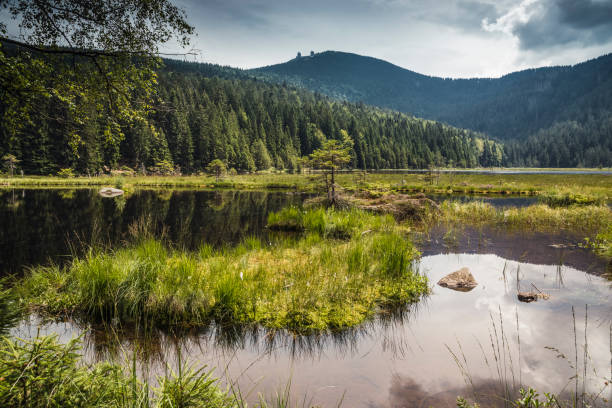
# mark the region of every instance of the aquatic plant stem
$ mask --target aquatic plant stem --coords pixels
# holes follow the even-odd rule
[[[585,313],[584,334],[585,340],[584,347],[583,376],[582,404],[583,407],[587,405],[585,403],[586,389],[587,372],[588,354],[588,341],[587,334],[588,312],[588,304],[585,304]]]
[[[516,322],[517,334],[518,354],[519,376],[519,387],[522,388],[522,369],[521,350],[520,331],[519,322],[518,305],[515,310],[516,310]]]
[[[573,331],[574,335],[575,357],[575,365],[574,363],[575,371],[575,389],[573,405],[576,408],[578,404],[578,358],[577,339],[576,322],[574,305],[572,307]]]

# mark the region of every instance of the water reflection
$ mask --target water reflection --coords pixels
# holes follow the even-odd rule
[[[500,195],[486,196],[469,195],[445,194],[429,194],[428,197],[439,203],[448,200],[462,203],[479,202],[485,203],[497,208],[506,208],[511,207],[520,208],[536,204],[540,201],[537,197],[523,196],[504,196]]]
[[[293,336],[284,332],[271,332],[256,328],[214,327],[185,335],[159,334],[151,345],[121,336],[119,346],[114,351],[108,331],[86,331],[89,359],[118,358],[135,348],[150,353],[142,360],[145,372],[156,373],[176,364],[177,349],[194,363],[217,367],[217,373],[244,390],[271,394],[291,379],[293,393],[297,396],[309,395],[314,403],[333,407],[345,394],[343,407],[392,407],[453,406],[456,396],[476,397],[486,406],[500,406],[500,388],[530,385],[542,392],[568,393],[574,391],[575,360],[573,306],[575,311],[576,340],[578,348],[579,390],[583,383],[583,370],[586,364],[587,379],[584,383],[587,393],[608,397],[612,387],[606,386],[603,379],[610,375],[610,327],[612,323],[611,287],[607,280],[564,265],[544,265],[508,260],[492,254],[441,254],[423,257],[419,267],[433,282],[462,267],[468,267],[479,284],[472,292],[463,293],[435,286],[430,296],[415,309],[384,316],[354,330],[311,336]],[[519,302],[516,296],[517,290],[533,285],[550,295],[550,299],[526,304]],[[87,329],[68,325],[54,324],[42,329],[70,336]],[[34,326],[23,325],[13,334],[33,335],[37,331]],[[584,359],[585,320],[588,353]],[[600,399],[591,406],[609,406]],[[588,319],[584,318],[588,303]]]
[[[248,236],[266,237],[265,227],[268,213],[288,205],[301,203],[304,198],[300,194],[239,191],[159,191],[139,190],[116,198],[103,198],[94,190],[87,189],[71,190],[0,190],[0,276],[12,273],[21,273],[25,266],[50,262],[61,262],[82,251],[85,247],[95,244],[113,246],[121,244],[129,238],[131,226],[142,224],[144,219],[156,236],[162,235],[177,247],[195,248],[204,242],[216,245],[235,243]]]
[[[422,255],[430,255],[454,253],[464,253],[485,254],[492,253],[509,260],[537,264],[555,265],[560,268],[568,266],[597,275],[604,275],[612,272],[612,264],[609,259],[598,256],[589,249],[581,248],[580,244],[584,242],[584,235],[567,231],[556,232],[513,231],[488,227],[444,226],[437,226],[423,235],[416,236]],[[559,284],[562,284],[562,276],[558,273]]]
[[[417,318],[419,309],[426,305],[424,298],[423,302],[409,305],[379,314],[373,319],[353,328],[321,332],[305,335],[277,329],[270,329],[257,325],[211,323],[198,329],[174,330],[140,327],[136,325],[124,326],[101,323],[93,323],[79,319],[49,321],[45,318],[33,315],[26,321],[22,322],[17,331],[25,330],[27,338],[33,334],[33,328],[43,327],[46,333],[52,333],[59,328],[64,335],[83,336],[85,344],[96,360],[119,356],[126,347],[138,351],[140,358],[152,363],[159,363],[165,361],[165,350],[185,347],[189,344],[196,344],[201,349],[213,349],[219,353],[230,354],[247,349],[259,355],[277,359],[280,355],[289,357],[293,360],[316,360],[331,352],[336,356],[351,356],[359,350],[359,344],[384,334],[380,340],[383,350],[390,352],[399,357],[407,352],[403,347],[400,339],[394,336],[398,329],[409,326],[409,322]]]

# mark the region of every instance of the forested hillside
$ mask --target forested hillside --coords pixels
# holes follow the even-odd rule
[[[502,146],[476,133],[398,113],[347,102],[336,101],[310,91],[251,79],[243,71],[213,65],[169,61],[159,72],[159,84],[155,103],[147,120],[126,120],[122,127],[123,137],[118,137],[93,119],[81,122],[70,117],[70,111],[56,99],[43,98],[27,124],[13,134],[0,124],[0,157],[9,154],[15,156],[21,169],[30,174],[54,174],[65,168],[81,174],[95,174],[105,170],[126,166],[140,171],[193,173],[203,171],[212,160],[219,158],[238,171],[252,171],[273,167],[292,170],[298,168],[300,158],[309,154],[327,138],[341,138],[341,130],[345,130],[354,141],[353,168],[387,168],[426,167],[430,165],[467,167],[500,165],[502,161]]]
[[[589,118],[583,122],[571,121],[560,122],[547,129],[540,130],[534,135],[522,141],[507,141],[504,146],[504,166],[550,167],[579,167],[612,166],[612,112],[609,116],[599,119]]]
[[[612,137],[609,124],[612,113],[612,53],[574,66],[531,69],[514,73],[495,79],[448,79],[425,76],[374,58],[345,53],[329,51],[312,56],[297,58],[285,63],[249,71],[263,79],[300,86],[326,94],[339,99],[365,103],[409,113],[417,116],[441,121],[456,126],[484,133],[513,145],[506,163],[515,165],[533,162],[543,166],[555,166],[559,163],[580,163],[588,166],[611,165],[612,151],[607,143]],[[549,142],[557,131],[562,131],[562,138],[570,150],[572,158],[566,160],[554,151],[555,146]],[[594,155],[589,149],[602,147],[604,150]],[[593,142],[604,141],[603,146]]]

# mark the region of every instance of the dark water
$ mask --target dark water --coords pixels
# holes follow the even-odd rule
[[[169,243],[192,250],[205,242],[215,245],[233,244],[250,235],[266,239],[267,233],[265,227],[268,213],[289,205],[298,205],[308,196],[303,194],[275,192],[174,190],[169,191],[149,190],[139,190],[116,198],[102,198],[95,189],[31,189],[9,190],[0,190],[0,275],[21,273],[24,267],[51,262],[61,263],[70,259],[73,254],[79,254],[91,244],[113,246],[121,245],[130,238],[131,229],[144,226],[157,236],[163,236]],[[437,201],[451,199],[465,201],[483,201],[498,207],[525,206],[535,203],[535,199],[527,197],[480,197],[435,195],[430,197]]]
[[[420,250],[423,256],[431,255],[456,253],[477,254],[493,254],[509,260],[544,265],[570,266],[589,274],[601,276],[612,273],[612,264],[609,259],[597,255],[592,251],[581,246],[584,242],[584,236],[580,234],[566,231],[558,232],[510,231],[486,227],[480,228],[457,226],[452,228],[446,227],[434,227],[426,234],[415,235]]]
[[[265,238],[267,214],[288,205],[301,203],[304,199],[300,194],[234,191],[155,191],[139,190],[128,195],[112,198],[102,198],[96,190],[87,189],[69,190],[32,190],[0,190],[0,276],[12,273],[21,273],[25,266],[50,262],[63,262],[92,244],[103,244],[111,247],[121,244],[130,238],[130,230],[137,226],[144,226],[157,236],[162,236],[174,245],[190,249],[205,243],[219,245],[235,243],[249,236]]]

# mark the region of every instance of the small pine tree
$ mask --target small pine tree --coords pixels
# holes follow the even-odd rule
[[[350,138],[345,130],[341,130],[341,134],[343,138],[341,142],[334,139],[325,141],[320,149],[315,150],[310,156],[309,163],[313,168],[324,170],[324,177],[329,201],[333,206],[336,202],[335,175],[338,170],[351,161],[351,150],[353,146],[353,142]],[[331,176],[331,180],[328,180],[328,176]]]
[[[2,157],[2,161],[4,162],[5,166],[10,172],[10,176],[13,177],[16,166],[20,161],[12,154],[7,154]]]
[[[219,181],[220,177],[224,174],[227,169],[227,167],[225,163],[219,159],[213,159],[215,160],[211,161],[207,167],[207,171],[211,174],[214,174],[217,182]]]

